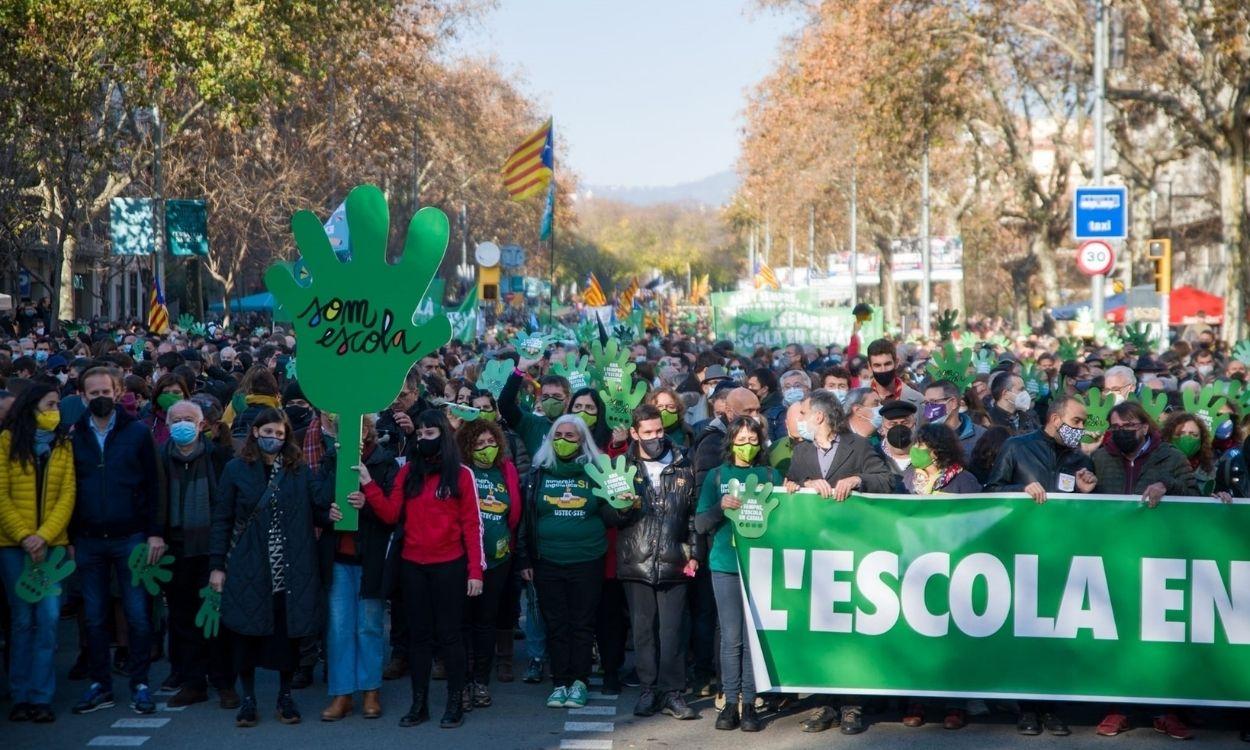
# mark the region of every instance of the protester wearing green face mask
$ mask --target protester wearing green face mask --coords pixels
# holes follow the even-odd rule
[[[490,391],[485,389],[476,389],[469,404],[480,410],[479,420],[497,422],[503,431],[504,439],[501,449],[512,461],[522,482],[522,493],[526,488],[525,481],[528,477],[531,469],[531,454],[520,436],[511,424],[502,419],[498,404]],[[512,627],[507,627],[510,639]],[[500,628],[505,630],[504,623],[500,623]],[[510,671],[510,662],[507,667]]]
[[[158,380],[152,391],[153,395],[149,411],[141,420],[148,426],[158,447],[164,446],[170,436],[166,418],[169,409],[173,404],[190,397],[189,388],[182,378],[171,373],[167,373]]]
[[[522,359],[521,364],[508,379],[499,396],[498,404],[499,412],[507,422],[520,436],[529,454],[534,455],[542,444],[555,419],[564,413],[566,405],[569,401],[570,388],[567,379],[557,375],[545,375],[538,380],[538,408],[541,413],[524,412],[518,405],[518,396],[526,380],[525,369],[535,361]]]
[[[658,388],[650,391],[644,401],[660,410],[661,419],[665,429],[665,433],[673,445],[683,448],[688,447],[692,443],[694,435],[692,430],[685,420],[685,410],[684,405],[674,390],[670,388]]]
[[[747,624],[741,598],[737,560],[733,545],[732,525],[725,519],[724,510],[739,507],[739,501],[728,494],[729,481],[735,478],[744,483],[751,475],[780,488],[782,475],[768,464],[767,438],[764,429],[753,419],[740,416],[728,425],[722,464],[712,471],[704,481],[696,511],[695,528],[698,533],[712,535],[708,561],[721,629],[720,656],[722,689],[728,700],[716,721],[716,729],[731,730],[740,727],[744,731],[760,731],[761,723],[754,712],[755,687],[749,647],[745,639]],[[742,695],[741,710],[733,696]]]
[[[909,493],[920,495],[947,494],[967,494],[980,492],[982,488],[972,473],[964,468],[963,448],[955,432],[943,422],[934,422],[919,428],[910,449],[911,466],[903,473],[903,485]]]
[[[547,699],[548,708],[584,707],[587,700],[598,603],[604,579],[604,556],[608,547],[606,526],[619,524],[620,514],[595,494],[584,467],[601,455],[589,430],[580,415],[567,414],[556,419],[535,458],[517,540],[516,565],[523,580],[535,583],[539,606],[546,628],[551,670],[555,689]]]
[[[505,436],[496,422],[481,419],[465,424],[457,433],[456,438],[462,455],[469,456],[475,479],[483,532],[483,549],[486,559],[481,596],[468,599],[465,622],[470,635],[466,643],[468,672],[466,684],[467,696],[477,708],[491,706],[492,699],[488,689],[493,659],[497,646],[496,621],[502,598],[506,594],[511,573],[516,530],[521,518],[522,500],[519,477],[512,461],[504,455]],[[508,630],[506,648],[512,649],[512,632]]]
[[[614,456],[624,453],[628,440],[628,428],[611,429],[605,420],[606,407],[596,390],[589,388],[584,388],[575,392],[570,399],[568,412],[580,417],[588,428],[596,446],[601,451]]]
[[[1204,422],[1191,413],[1178,411],[1169,415],[1165,421],[1161,430],[1161,440],[1168,442],[1178,449],[1187,459],[1198,484],[1200,494],[1213,496],[1224,502],[1231,502],[1232,497],[1229,492],[1215,491],[1216,462],[1211,443],[1211,435]]]

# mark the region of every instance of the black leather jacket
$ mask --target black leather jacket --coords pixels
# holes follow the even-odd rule
[[[673,446],[674,460],[661,472],[659,487],[652,487],[636,445],[631,445],[627,460],[638,469],[634,481],[635,492],[641,499],[641,507],[624,512],[617,538],[617,578],[623,581],[635,581],[656,585],[690,581],[683,572],[689,558],[702,559],[699,541],[702,537],[696,533],[694,522],[697,498],[693,466],[685,452]]]
[[[1008,439],[1004,444],[985,485],[985,491],[1018,492],[1031,483],[1039,482],[1048,493],[1057,491],[1059,474],[1067,474],[1073,476],[1081,469],[1093,469],[1092,461],[1080,449],[1067,449],[1040,429],[1029,433]]]

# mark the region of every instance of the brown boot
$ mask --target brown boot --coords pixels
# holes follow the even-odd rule
[[[334,696],[329,706],[321,712],[320,719],[325,722],[336,722],[352,714],[353,707],[352,696],[348,695]]]
[[[497,630],[496,643],[496,675],[499,682],[508,684],[514,680],[513,665],[514,640],[512,630]]]
[[[366,719],[372,719],[379,718],[382,714],[382,708],[380,702],[380,694],[378,690],[370,690],[363,693],[363,701],[362,716]]]

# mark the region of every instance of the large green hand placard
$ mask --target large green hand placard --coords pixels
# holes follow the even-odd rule
[[[48,595],[60,595],[62,591],[59,582],[69,576],[77,568],[74,560],[66,558],[66,547],[52,547],[48,552],[43,561],[39,563],[33,563],[28,555],[25,560],[25,567],[15,583],[15,593],[22,600],[32,604],[37,603]]]
[[[1103,395],[1099,388],[1092,388],[1081,397],[1086,406],[1087,413],[1084,428],[1085,432],[1081,442],[1089,443],[1099,440],[1109,427],[1108,414],[1115,405],[1114,395],[1109,393]]]
[[[510,361],[502,360],[491,360],[486,366],[476,383],[477,387],[491,392],[494,397],[498,399],[508,379],[514,369]]]
[[[634,480],[638,468],[629,464],[624,456],[618,456],[614,461],[605,454],[601,454],[596,461],[586,466],[586,475],[596,484],[591,493],[601,498],[618,510],[628,509],[634,503]]]
[[[393,265],[386,260],[390,219],[385,197],[377,187],[364,184],[353,189],[346,200],[346,217],[353,255],[345,264],[334,254],[322,223],[312,211],[298,211],[292,218],[292,231],[312,280],[306,287],[297,283],[289,268],[276,264],[268,268],[263,281],[276,300],[293,315],[293,327],[298,347],[301,374],[300,385],[310,402],[320,409],[340,415],[339,456],[336,467],[335,498],[344,518],[335,524],[338,530],[355,531],[358,527],[358,513],[346,500],[360,485],[354,466],[360,462],[361,423],[363,415],[388,408],[402,388],[407,372],[416,361],[447,343],[452,335],[447,317],[438,313],[420,326],[411,321],[442,261],[446,249],[449,227],[445,214],[433,207],[422,208],[410,221],[402,257]]]
[[[588,387],[592,387],[593,380],[587,357],[583,355],[579,357],[576,353],[570,353],[562,360],[552,362],[551,373],[567,378],[572,393]]]
[[[755,475],[750,475],[744,484],[737,479],[730,479],[727,493],[740,500],[741,506],[737,509],[728,509],[724,511],[725,516],[733,523],[738,534],[747,538],[759,538],[767,531],[768,517],[780,502],[780,497],[772,495],[773,485],[767,482],[761,483]]]
[[[935,382],[941,380],[950,380],[962,392],[973,382],[974,376],[969,371],[973,363],[973,353],[971,349],[957,350],[954,345],[947,343],[942,348],[933,352],[927,367],[928,372]]]
[[[1204,422],[1209,429],[1213,429],[1217,424],[1216,418],[1220,409],[1225,406],[1227,399],[1221,396],[1213,385],[1205,385],[1198,394],[1190,390],[1185,390],[1182,394],[1182,402],[1185,411],[1195,415]]]
[[[591,347],[593,362],[591,369],[591,373],[595,382],[604,388],[611,390],[619,386],[631,377],[637,365],[630,361],[630,353],[628,348],[622,348],[616,339],[610,339],[605,347],[596,342]]]
[[[195,626],[201,628],[205,638],[215,638],[219,633],[220,623],[221,593],[214,590],[209,586],[204,586],[199,593],[203,601],[201,607],[197,612],[194,622]]]
[[[172,579],[172,572],[166,568],[173,563],[175,558],[171,555],[165,554],[155,563],[149,563],[149,546],[145,543],[141,543],[133,549],[128,561],[131,572],[131,586],[143,585],[150,595],[159,595],[161,583],[166,583]]]
[[[646,393],[646,384],[638,381],[630,391],[624,384],[598,391],[604,403],[606,411],[605,419],[610,429],[631,427],[633,411],[641,403]]]

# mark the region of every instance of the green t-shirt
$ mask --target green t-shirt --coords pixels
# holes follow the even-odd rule
[[[483,549],[488,569],[493,568],[509,560],[511,556],[511,535],[508,525],[509,512],[514,499],[510,497],[501,471],[496,467],[484,469],[473,466],[483,533]]]
[[[737,467],[731,464],[722,464],[711,472],[704,481],[696,512],[703,513],[719,506],[722,496],[728,493],[728,486],[731,479],[738,479],[741,483],[754,474],[760,482],[770,482],[778,487],[782,481],[782,475],[770,466]],[[739,569],[734,544],[732,524],[726,518],[717,528],[713,534],[709,554],[709,569],[716,572],[739,574]]]
[[[592,494],[592,484],[580,463],[557,461],[557,466],[542,472],[540,484],[536,491],[536,518],[537,544],[541,558],[559,564],[569,564],[587,562],[603,556],[607,548],[606,529],[600,515],[601,499]]]

